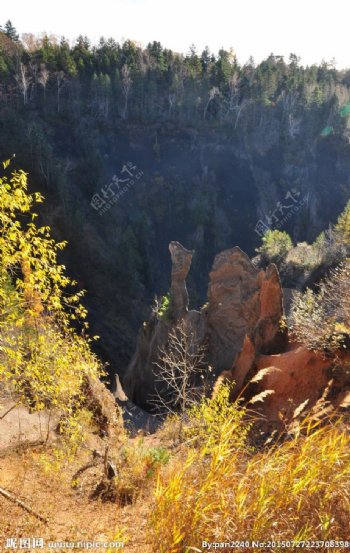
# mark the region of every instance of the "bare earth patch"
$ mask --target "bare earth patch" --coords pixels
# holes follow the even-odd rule
[[[134,504],[121,508],[118,504],[89,499],[88,492],[98,475],[98,468],[89,470],[77,489],[72,489],[70,480],[76,469],[83,461],[70,466],[62,473],[45,472],[41,462],[42,447],[21,454],[15,453],[0,459],[0,486],[6,489],[37,512],[48,519],[48,524],[41,522],[18,506],[0,496],[0,551],[5,551],[6,538],[43,538],[45,542],[52,541],[114,541],[117,530],[124,529],[128,540],[123,550],[132,553],[140,552],[146,553],[150,551],[146,543],[145,530],[148,504],[141,498]],[[87,549],[75,547],[74,551],[84,551]],[[46,546],[41,551],[53,551]]]

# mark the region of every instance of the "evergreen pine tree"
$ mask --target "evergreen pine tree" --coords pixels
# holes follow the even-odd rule
[[[5,24],[4,30],[3,32],[10,38],[15,42],[19,42],[19,36],[15,28],[10,20],[8,20]]]

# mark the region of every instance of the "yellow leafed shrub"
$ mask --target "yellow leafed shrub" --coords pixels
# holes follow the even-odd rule
[[[66,275],[64,266],[58,262],[58,254],[65,244],[54,242],[49,226],[38,227],[35,223],[34,205],[43,200],[40,194],[28,193],[26,174],[20,171],[12,173],[10,178],[0,177],[0,380],[11,386],[15,396],[33,410],[39,411],[45,408],[57,410],[68,428],[74,427],[74,436],[78,427],[74,422],[83,401],[82,384],[87,376],[98,378],[102,371],[99,362],[90,349],[90,340],[85,332],[87,325],[85,321],[86,311],[80,301],[83,292],[73,292],[74,282]],[[72,323],[78,321],[83,332],[78,332]]]

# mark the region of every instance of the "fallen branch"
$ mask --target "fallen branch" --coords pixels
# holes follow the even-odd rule
[[[0,450],[0,458],[6,457],[9,453],[15,452],[20,453],[32,448],[45,445],[45,442],[42,440],[37,440],[33,441],[25,441],[8,446],[3,449]]]
[[[77,486],[77,481],[80,475],[87,470],[96,466],[101,463],[101,459],[97,458],[92,461],[84,465],[83,467],[79,468],[73,476],[71,480],[71,486],[74,488],[78,487]]]
[[[4,419],[7,415],[8,414],[14,409],[16,408],[18,404],[16,402],[14,405],[7,410],[4,414],[0,416],[0,420]]]
[[[47,524],[48,523],[48,519],[37,513],[32,509],[20,500],[18,499],[13,495],[2,488],[0,488],[0,495],[1,495],[10,501],[21,507],[23,509],[41,521]]]
[[[103,455],[99,452],[97,450],[93,450],[92,454],[94,459],[77,470],[74,474],[71,480],[71,486],[76,489],[77,486],[77,481],[82,473],[89,469],[97,466],[103,463],[104,471],[104,476],[109,480],[116,476],[116,468],[113,462],[108,457],[109,448],[107,445],[105,451]]]

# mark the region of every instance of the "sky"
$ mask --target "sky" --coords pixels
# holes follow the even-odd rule
[[[163,46],[184,53],[188,52],[190,45],[194,43],[200,53],[207,44],[214,54],[221,48],[233,48],[240,63],[244,63],[252,55],[257,63],[272,53],[288,57],[291,52],[297,54],[304,65],[335,59],[338,68],[350,67],[349,28],[350,4],[348,0],[167,0],[58,0],[54,1],[42,0],[0,0],[1,12],[0,25],[10,19],[20,34],[30,32],[36,34],[47,32],[73,40],[80,34],[86,35],[96,44],[100,36],[112,37],[120,42],[126,39],[135,40],[145,46],[153,40],[160,41]]]

